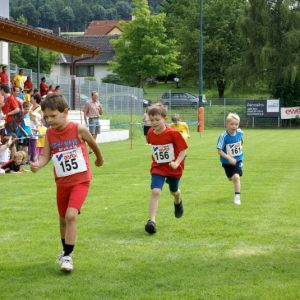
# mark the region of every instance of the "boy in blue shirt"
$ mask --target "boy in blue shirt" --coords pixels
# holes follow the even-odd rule
[[[242,171],[244,155],[242,150],[243,138],[243,131],[239,128],[240,118],[237,114],[233,113],[229,113],[226,119],[226,126],[227,130],[222,133],[219,138],[217,144],[217,148],[221,163],[229,180],[233,182],[234,186],[235,195],[234,196],[234,204],[239,205],[241,204],[240,195],[240,178],[243,172]]]
[[[30,103],[28,102],[23,102],[23,119],[18,125],[17,133],[18,139],[19,150],[20,150],[24,151],[28,156],[28,152],[29,138],[31,134],[30,115],[29,116],[30,107]]]

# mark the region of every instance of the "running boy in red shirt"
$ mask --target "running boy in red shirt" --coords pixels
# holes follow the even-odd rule
[[[167,112],[165,107],[160,104],[156,104],[148,108],[148,113],[152,127],[149,131],[147,137],[148,142],[152,147],[151,186],[150,211],[150,217],[145,226],[145,230],[150,234],[154,234],[156,231],[156,224],[155,219],[158,205],[158,201],[165,181],[169,184],[169,189],[174,198],[175,217],[180,218],[183,214],[183,205],[181,196],[181,192],[179,189],[179,182],[184,169],[184,160],[188,146],[181,134],[177,131],[165,125],[167,118]]]
[[[94,139],[86,127],[68,121],[68,105],[65,99],[62,95],[54,94],[49,94],[42,103],[42,109],[45,121],[49,124],[46,134],[43,154],[39,157],[38,162],[31,163],[31,168],[32,172],[36,172],[43,167],[52,159],[54,167],[54,173],[57,189],[56,197],[60,223],[60,231],[63,247],[63,251],[58,260],[61,266],[61,270],[68,272],[73,271],[73,262],[72,253],[75,245],[77,222],[77,217],[88,192],[91,179],[91,169],[86,146],[86,142],[96,155],[95,165],[99,167],[103,165],[103,156]]]

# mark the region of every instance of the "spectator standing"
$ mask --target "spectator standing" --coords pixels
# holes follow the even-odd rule
[[[15,117],[20,111],[19,105],[18,101],[15,96],[9,93],[10,89],[7,85],[0,85],[0,92],[4,98],[4,101],[0,104],[5,122],[4,127],[5,125],[5,134],[7,135],[11,135],[16,138],[17,123],[15,119]],[[13,146],[12,149],[12,156],[15,152],[15,146]]]
[[[24,74],[24,69],[19,69],[19,70],[18,74],[15,75],[13,79],[13,85],[14,87],[18,87],[21,90],[25,89],[24,88],[25,77]]]
[[[11,155],[10,147],[12,146],[13,142],[12,136],[5,136],[1,139],[0,146],[0,165],[1,165],[9,161],[10,159],[10,153]]]
[[[42,98],[44,96],[47,95],[48,89],[48,85],[46,83],[46,78],[44,77],[41,78],[40,89],[40,94]]]
[[[0,74],[0,84],[2,84],[9,85],[9,81],[8,72],[7,74],[8,67],[5,65],[3,65],[2,68],[2,72]]]
[[[146,144],[148,145],[147,139],[147,135],[149,130],[151,127],[150,116],[149,118],[148,111],[148,106],[147,108],[146,106],[145,111],[143,115],[143,127],[144,135],[146,139]]]
[[[31,135],[29,139],[29,152],[28,150],[29,156],[29,162],[31,163],[36,161],[37,155],[37,149],[36,149],[38,138],[39,129],[41,125],[41,115],[38,113],[31,112],[30,115],[30,119]]]
[[[32,80],[31,82],[31,77],[29,76],[27,76],[27,78],[25,82],[24,83],[24,90],[27,91],[29,90],[31,92],[33,87]]]
[[[83,110],[85,123],[88,124],[90,133],[91,133],[95,140],[96,140],[97,136],[97,134],[100,134],[100,124],[99,119],[103,112],[103,108],[98,99],[98,92],[94,91],[91,94],[91,100],[87,101],[84,106],[82,110]]]
[[[28,152],[29,138],[31,134],[31,125],[29,112],[30,110],[30,103],[28,102],[24,102],[23,105],[23,119],[19,125],[18,123],[17,137],[18,135],[18,146],[19,146],[18,150],[20,150],[24,151],[27,155],[28,157]]]

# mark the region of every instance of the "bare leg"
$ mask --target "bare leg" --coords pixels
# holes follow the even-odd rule
[[[179,190],[175,192],[171,192],[171,194],[172,194],[174,198],[174,202],[175,204],[179,204],[181,200],[181,191]]]
[[[77,224],[78,210],[74,208],[68,208],[66,212],[65,219],[65,243],[69,245],[74,245],[76,240],[77,226]],[[62,226],[61,229],[63,229]]]
[[[155,188],[153,190],[152,188],[151,195],[149,208],[150,212],[150,220],[154,222],[155,222],[156,214],[158,206],[158,201],[162,190]]]

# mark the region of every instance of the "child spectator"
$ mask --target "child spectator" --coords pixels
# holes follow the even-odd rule
[[[58,258],[62,271],[69,272],[73,271],[73,261],[72,254],[74,249],[76,236],[77,220],[79,212],[88,192],[91,179],[91,169],[86,144],[86,142],[96,155],[95,165],[99,167],[103,164],[103,156],[94,139],[86,127],[68,121],[68,103],[62,95],[50,94],[42,103],[42,108],[45,120],[51,127],[47,129],[45,140],[44,154],[40,156],[38,162],[31,164],[31,171],[36,172],[47,164],[52,157],[54,167],[54,172],[57,189],[57,203],[60,220],[60,229],[63,252]]]
[[[148,132],[151,127],[151,124],[150,119],[148,113],[148,106],[147,108],[146,106],[145,111],[143,115],[143,125],[144,135],[146,139],[147,142],[147,136]]]
[[[182,122],[179,114],[174,114],[172,117],[172,124],[170,124],[170,127],[181,133],[185,140],[188,141],[186,140],[191,137],[190,136],[189,128],[186,122]]]
[[[13,158],[6,163],[1,166],[1,169],[5,171],[5,173],[19,173],[28,172],[28,170],[25,170],[22,165],[23,165],[26,159],[26,153],[23,151],[18,151],[14,154]]]
[[[41,123],[41,127],[40,125],[38,133],[38,138],[36,148],[36,150],[37,160],[39,156],[43,154],[43,151],[45,143],[45,136],[47,129],[48,128],[44,126],[44,122],[42,119]]]
[[[23,105],[23,120],[18,124],[18,128],[17,133],[19,150],[21,150],[25,152],[28,156],[28,152],[29,138],[31,135],[31,124],[29,112],[30,110],[30,103],[28,102],[24,102]]]
[[[36,148],[38,137],[39,128],[41,124],[41,117],[39,113],[30,112],[30,119],[31,135],[29,139],[29,152],[28,150],[29,156],[29,162],[36,162],[37,152]]]
[[[221,163],[229,180],[233,182],[234,188],[234,204],[239,205],[241,204],[240,195],[240,176],[242,176],[243,171],[242,171],[244,155],[242,150],[243,138],[243,131],[239,128],[240,118],[237,114],[233,113],[229,113],[226,119],[226,126],[227,130],[222,133],[219,138],[217,142],[217,148]]]
[[[156,214],[158,205],[158,201],[165,181],[169,184],[169,189],[174,199],[175,218],[180,218],[183,214],[183,206],[181,192],[179,189],[179,182],[184,169],[184,160],[188,146],[180,133],[170,127],[166,127],[165,123],[167,119],[167,112],[165,107],[161,104],[157,104],[150,107],[148,111],[152,128],[149,131],[147,137],[148,143],[152,145],[151,187],[150,210],[150,217],[145,226],[145,230],[150,234],[154,234],[156,231]]]
[[[11,151],[10,148],[12,146],[13,142],[12,136],[5,136],[1,138],[0,147],[0,165],[2,165],[10,160]]]
[[[29,102],[30,104],[31,98],[31,90],[25,90],[24,102]]]

